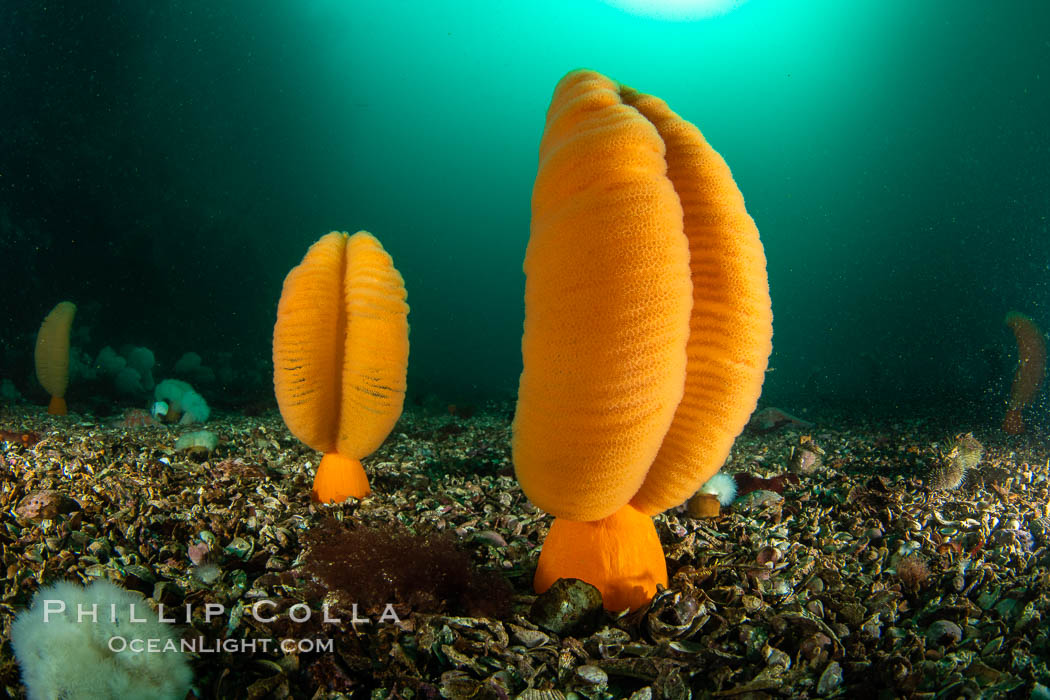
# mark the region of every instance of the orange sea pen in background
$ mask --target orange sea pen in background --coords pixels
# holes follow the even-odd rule
[[[1018,346],[1018,365],[1013,378],[1009,402],[1002,426],[1003,431],[1010,434],[1019,434],[1024,432],[1022,412],[1031,402],[1038,390],[1044,378],[1046,359],[1046,344],[1042,332],[1029,317],[1017,312],[1009,312],[1004,321],[1013,330]]]
[[[70,343],[71,327],[77,308],[72,302],[64,301],[56,305],[45,318],[38,332],[34,355],[36,373],[38,380],[51,397],[48,409],[48,414],[67,415],[67,405],[64,397],[68,386],[70,357]]]
[[[324,453],[313,483],[312,498],[321,503],[341,502],[351,497],[363,498],[371,491],[360,460],[375,451],[389,434],[401,414],[405,392],[408,355],[408,308],[403,280],[377,238],[363,231],[351,235],[331,232],[310,247],[303,261],[287,275],[279,304],[273,342],[274,380],[276,397],[284,422],[295,436],[310,447]]]
[[[651,516],[684,502],[724,463],[732,444],[756,406],[771,347],[772,323],[764,256],[757,230],[725,163],[694,126],[675,115],[662,100],[628,89],[592,71],[575,71],[560,80],[548,111],[533,194],[531,232],[524,267],[526,276],[523,362],[512,444],[516,474],[528,498],[555,517],[540,556],[533,586],[540,593],[560,578],[580,578],[600,588],[606,609],[615,610],[643,606],[667,579],[666,562]]]

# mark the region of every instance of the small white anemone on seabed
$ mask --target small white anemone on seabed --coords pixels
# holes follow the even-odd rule
[[[736,497],[737,489],[736,479],[733,476],[720,471],[715,474],[700,488],[700,492],[716,496],[723,507],[732,504]]]

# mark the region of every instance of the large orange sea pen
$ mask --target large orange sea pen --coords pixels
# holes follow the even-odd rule
[[[408,308],[403,280],[377,239],[363,230],[351,236],[333,231],[312,245],[301,263],[285,279],[274,330],[273,351],[275,392],[281,413],[291,432],[309,447],[324,453],[313,483],[312,498],[322,503],[339,502],[351,497],[362,498],[371,491],[360,460],[380,447],[402,412],[408,360]]]
[[[526,277],[523,361],[512,446],[516,474],[528,498],[555,517],[541,553],[534,583],[540,593],[561,577],[580,578],[598,587],[609,610],[643,606],[667,579],[666,563],[651,516],[683,502],[720,467],[756,404],[771,348],[772,322],[764,256],[757,230],[725,163],[694,126],[675,115],[662,100],[626,88],[593,71],[575,71],[560,80],[548,111],[533,194],[531,232],[524,266]]]

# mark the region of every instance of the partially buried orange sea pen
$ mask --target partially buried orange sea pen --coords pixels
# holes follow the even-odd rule
[[[380,447],[402,413],[408,360],[408,308],[403,280],[377,239],[363,230],[351,236],[333,231],[312,245],[304,258],[286,277],[279,305],[273,340],[274,382],[279,409],[290,431],[301,441],[324,454],[314,480],[312,498],[322,504],[367,496],[371,490],[360,460]]]
[[[513,461],[522,488],[533,503],[555,516],[539,559],[533,586],[540,593],[560,578],[580,578],[598,587],[609,610],[641,607],[667,582],[666,562],[651,516],[682,503],[719,469],[757,402],[771,348],[772,320],[764,255],[757,231],[726,164],[694,126],[678,117],[659,99],[639,93],[592,71],[574,71],[560,80],[548,111],[533,194],[531,231],[524,267],[526,278],[522,373],[513,431]]]

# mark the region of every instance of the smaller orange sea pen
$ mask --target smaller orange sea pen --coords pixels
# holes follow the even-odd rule
[[[380,447],[401,414],[405,392],[408,355],[408,308],[403,280],[377,238],[363,231],[351,235],[335,232],[320,238],[285,279],[274,330],[273,351],[275,393],[283,419],[291,432],[309,447],[324,453],[313,484],[312,498],[320,503],[340,502],[352,497],[361,499],[370,493],[369,483],[360,460]]]
[[[1024,432],[1022,412],[1031,402],[1038,390],[1045,376],[1046,352],[1046,344],[1043,334],[1031,319],[1019,312],[1009,312],[1004,322],[1013,330],[1018,346],[1018,365],[1012,382],[1010,398],[1002,427],[1003,431],[1010,434],[1019,434]]]
[[[71,327],[77,308],[72,302],[65,301],[57,304],[45,318],[38,332],[34,356],[37,379],[51,397],[48,409],[49,414],[64,415],[68,412],[64,396],[68,386],[70,354],[70,341]]]

